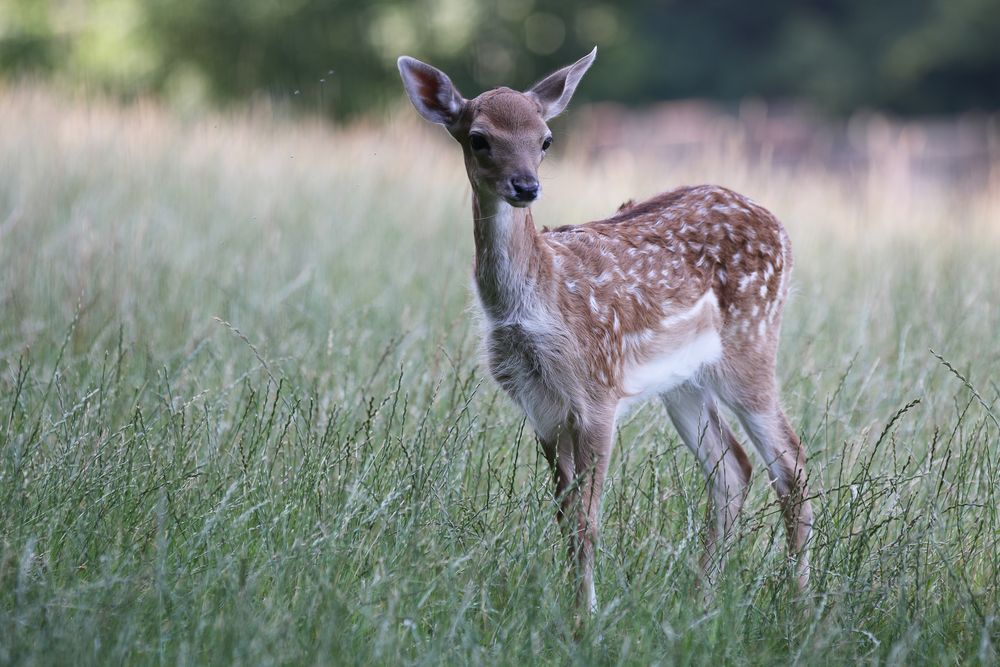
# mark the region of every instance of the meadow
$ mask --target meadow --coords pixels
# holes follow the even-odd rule
[[[478,362],[477,332],[469,313],[472,246],[469,191],[458,150],[440,130],[419,123],[409,108],[342,129],[262,103],[240,111],[183,114],[146,102],[120,104],[15,85],[0,95],[0,664],[663,664],[997,664],[1000,626],[1000,134],[993,133],[991,160],[969,179],[919,174],[909,168],[922,149],[890,125],[866,124],[869,161],[846,166],[805,158],[789,168],[771,151],[750,145],[738,121],[720,125],[680,154],[656,150],[656,137],[639,133],[605,142],[595,122],[558,121],[553,155],[542,167],[543,198],[535,208],[536,223],[554,226],[603,217],[623,202],[683,184],[714,182],[742,191],[773,210],[789,229],[797,259],[778,368],[786,410],[807,447],[816,515],[811,592],[801,599],[792,594],[777,506],[758,460],[745,518],[712,602],[698,592],[699,535],[705,520],[704,480],[658,404],[643,407],[621,424],[607,490],[597,574],[600,611],[578,630],[571,614],[573,595],[544,460],[517,410],[494,388]],[[668,114],[642,131],[672,132]]]

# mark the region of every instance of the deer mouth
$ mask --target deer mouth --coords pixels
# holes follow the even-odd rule
[[[536,191],[506,193],[501,194],[502,198],[513,207],[522,208],[530,206],[535,201],[539,198],[540,192],[536,190]]]

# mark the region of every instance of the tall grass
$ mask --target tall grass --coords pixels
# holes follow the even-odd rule
[[[1000,299],[1000,178],[970,186],[918,181],[880,164],[847,173],[816,163],[789,170],[747,150],[739,131],[723,133],[679,161],[641,150],[593,151],[594,137],[557,128],[557,155],[542,171],[545,193],[535,219],[550,226],[600,217],[622,201],[684,183],[718,182],[750,194],[785,220],[796,250],[795,294],[785,316],[780,369],[787,410],[807,446],[816,515],[813,589],[806,600],[791,595],[777,508],[759,464],[741,531],[712,603],[695,586],[705,497],[698,469],[655,404],[622,423],[604,506],[605,530],[597,569],[601,611],[577,633],[546,467],[522,418],[483,376],[467,311],[471,241],[467,185],[455,146],[405,115],[346,130],[285,119],[269,110],[183,118],[143,103],[122,107],[14,87],[0,97],[0,663],[361,664],[656,664],[791,663],[996,664],[999,637]]]

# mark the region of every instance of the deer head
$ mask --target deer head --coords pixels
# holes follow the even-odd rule
[[[526,207],[539,196],[538,168],[553,139],[546,122],[563,111],[568,104],[580,80],[596,58],[596,46],[588,55],[546,77],[525,93],[503,87],[490,90],[470,100],[465,100],[444,72],[411,57],[400,56],[398,66],[406,92],[417,110],[426,120],[443,125],[462,146],[469,178],[477,196],[499,198],[516,207]]]

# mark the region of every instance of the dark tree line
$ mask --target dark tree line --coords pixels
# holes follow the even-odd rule
[[[10,0],[0,15],[0,72],[9,77],[28,71],[127,94],[154,92],[226,103],[261,93],[341,117],[366,111],[401,97],[394,57],[404,52],[441,66],[468,95],[502,82],[525,87],[547,71],[578,58],[597,43],[601,53],[580,96],[631,104],[691,96],[733,101],[746,96],[805,99],[829,113],[846,113],[861,107],[881,108],[904,114],[946,113],[974,109],[1000,109],[1000,3],[995,0],[816,0],[812,1],[636,0],[581,2],[549,0]]]

